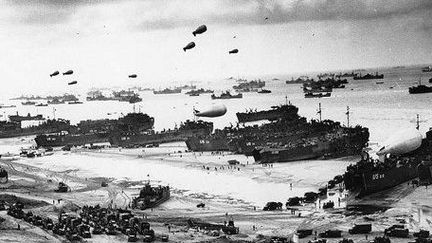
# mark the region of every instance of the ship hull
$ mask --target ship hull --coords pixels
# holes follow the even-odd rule
[[[376,76],[364,77],[354,76],[353,79],[356,80],[362,80],[377,79],[383,79],[384,77],[384,75],[380,75]]]
[[[108,134],[104,133],[90,134],[68,135],[38,135],[35,139],[37,146],[42,147],[50,147],[67,146],[65,145],[72,146],[79,146],[89,144],[101,143],[105,143],[109,141]]]
[[[213,96],[210,98],[215,99],[239,99],[243,97],[240,93],[239,95],[227,96]]]
[[[274,151],[268,151],[262,152],[258,150],[253,150],[252,155],[257,163],[268,163],[285,162],[289,162],[310,159],[314,159],[320,157],[324,155],[322,152],[318,151],[311,146],[302,148],[286,150]]]
[[[253,111],[247,112],[240,112],[236,113],[239,122],[245,123],[246,122],[251,122],[255,121],[264,120],[274,121],[283,118],[290,120],[298,118],[298,108],[294,106],[290,105],[284,105],[282,106],[277,106],[271,107],[274,109],[264,111],[252,112]]]
[[[331,95],[331,93],[322,94],[322,93],[315,94],[311,93],[307,93],[303,96],[306,98],[315,98],[330,97]]]
[[[19,129],[21,130],[14,131],[0,132],[0,138],[8,138],[17,137],[30,136],[39,134],[43,133],[47,133],[58,132],[58,130],[56,129],[49,129],[37,130],[33,130]]]
[[[345,187],[349,190],[351,195],[355,195],[355,197],[359,198],[383,191],[390,189],[403,183],[411,180],[417,178],[419,174],[417,166],[413,165],[405,165],[400,167],[396,167],[389,169],[367,171],[362,173],[356,173],[355,175],[345,174],[344,181]]]
[[[177,132],[178,131],[162,133],[146,134],[119,134],[111,135],[109,139],[110,144],[123,147],[138,146],[143,146],[151,144],[160,144],[165,143],[186,141],[188,138],[196,136],[204,135],[209,133],[209,131],[205,129],[200,130],[189,131]]]
[[[229,151],[228,141],[226,139],[222,138],[209,138],[211,139],[204,138],[192,137],[186,140],[186,144],[189,150],[197,152],[214,151]]]
[[[418,177],[418,172],[415,166],[410,167],[406,166],[403,166],[398,168],[394,168],[390,170],[382,172],[376,171],[378,172],[371,172],[363,173],[362,176],[363,183],[359,195],[360,197],[371,194],[377,192],[392,188],[402,183],[413,179]]]
[[[249,122],[264,120],[268,120],[271,121],[277,120],[286,116],[287,115],[279,112],[265,112],[267,113],[261,112],[263,113],[236,113],[236,114],[238,121],[242,123]],[[296,114],[293,114],[293,116],[294,118]]]

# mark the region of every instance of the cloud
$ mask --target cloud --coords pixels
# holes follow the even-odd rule
[[[230,25],[237,24],[254,25],[273,24],[277,24],[301,21],[347,20],[377,19],[403,15],[417,14],[417,12],[432,11],[432,1],[428,0],[410,1],[403,1],[383,0],[379,1],[363,0],[296,0],[292,1],[282,0],[265,1],[255,0],[241,0],[235,1],[217,0],[219,8],[215,8],[214,11],[208,11],[203,15],[200,7],[192,13],[186,10],[192,6],[200,6],[200,1],[182,1],[190,4],[185,4],[183,8],[173,10],[171,7],[163,8],[159,8],[162,16],[169,16],[171,17],[156,18],[149,20],[143,20],[141,26],[145,28],[172,28],[181,25],[188,25],[195,22],[199,19],[206,23],[213,24],[226,24]],[[175,4],[176,0],[172,0],[169,4]]]
[[[98,5],[116,2],[119,0],[45,0],[20,1],[10,0],[4,0],[5,6],[10,7],[14,14],[11,19],[12,22],[26,24],[46,25],[55,24],[61,24],[70,21],[74,14],[84,8],[89,7],[98,7]]]
[[[17,10],[16,14],[20,22],[26,24],[55,24],[70,21],[75,14],[83,9],[109,7],[124,6],[122,13],[116,14],[114,18],[124,18],[130,22],[126,23],[142,30],[163,29],[170,29],[182,26],[196,25],[201,23],[229,25],[254,25],[277,24],[301,21],[340,20],[354,20],[386,18],[395,16],[415,14],[419,12],[432,12],[432,0],[401,0],[397,1],[391,0],[269,0],[145,0],[110,0],[106,1],[98,0],[45,0],[23,1],[7,0],[7,2]]]

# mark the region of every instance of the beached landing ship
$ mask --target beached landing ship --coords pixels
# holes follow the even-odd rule
[[[347,127],[343,127],[336,123],[327,120],[315,125],[321,128],[317,129],[311,129],[312,136],[308,137],[302,137],[296,140],[294,139],[283,145],[275,144],[273,145],[257,146],[252,153],[256,162],[261,163],[285,162],[321,158],[334,158],[360,154],[367,143],[369,136],[368,129],[358,126],[353,128]],[[321,130],[325,135],[319,135]]]
[[[229,145],[228,144],[229,141],[224,130],[216,130],[213,134],[205,136],[199,136],[188,138],[185,142],[189,150],[202,152],[205,151],[229,151],[230,149]]]
[[[369,133],[367,128],[357,127],[342,127],[340,123],[327,120],[323,121],[314,121],[308,122],[305,117],[301,117],[296,113],[289,116],[283,117],[276,121],[259,126],[232,127],[226,127],[221,130],[217,129],[214,133],[208,136],[192,137],[186,141],[188,148],[193,151],[229,151],[254,156],[258,162],[266,162],[289,161],[295,159],[324,157],[331,158],[349,155],[359,154],[367,142],[369,137]],[[277,157],[266,151],[275,148],[288,152],[278,153]],[[320,149],[313,149],[318,146]]]
[[[403,131],[395,135],[376,153],[384,159],[378,160],[369,159],[369,154],[365,153],[361,160],[354,165],[348,166],[344,176],[344,180],[345,188],[351,192],[351,195],[359,197],[386,190],[413,179],[417,177],[420,173],[419,169],[430,171],[431,167],[423,162],[431,162],[430,155],[432,152],[432,129],[426,133],[426,138],[422,139],[421,134],[417,131],[413,129]]]
[[[70,125],[69,121],[64,120],[60,119],[49,120],[41,120],[38,114],[35,119],[42,122],[40,125],[22,128],[21,121],[27,120],[31,117],[21,117],[23,116],[12,116],[11,121],[0,121],[0,138],[4,138],[25,136],[36,135],[36,134],[57,132],[69,129],[71,125]]]
[[[108,134],[101,132],[94,132],[87,134],[72,134],[65,131],[61,131],[61,132],[41,134],[36,136],[35,141],[38,147],[47,147],[70,146],[77,146],[81,145],[99,143],[103,143],[108,142]]]
[[[427,93],[431,93],[432,91],[432,87],[420,84],[418,86],[414,86],[409,88],[409,93],[412,94]]]
[[[179,141],[186,141],[188,138],[198,136],[204,136],[208,135],[212,132],[213,128],[213,123],[209,122],[199,121],[192,121],[188,120],[185,122],[180,124],[179,128],[176,128],[172,130],[165,130],[160,132],[156,132],[152,130],[143,131],[139,132],[130,132],[114,131],[110,133],[109,137],[109,141],[111,145],[115,145],[123,147],[133,147],[149,145],[158,145],[164,143],[174,142]]]
[[[267,120],[272,121],[277,120],[283,118],[297,118],[298,114],[297,116],[298,109],[296,106],[289,104],[284,104],[286,105],[274,106],[273,105],[271,110],[255,111],[249,110],[251,111],[243,112],[237,112],[236,115],[238,119],[238,121],[242,123],[263,120]]]
[[[144,210],[148,208],[152,208],[157,206],[168,200],[170,197],[170,190],[169,186],[161,186],[153,187],[148,183],[146,183],[146,184],[141,190],[138,197],[133,199],[132,202],[132,208],[136,208],[139,209]]]
[[[117,131],[135,133],[152,129],[154,124],[154,118],[142,113],[130,113],[116,120],[102,119],[104,120],[82,121],[75,126],[71,126],[66,130],[61,130],[54,133],[47,133],[36,136],[35,140],[38,146],[42,147],[69,146],[75,146],[89,144],[108,142],[110,135],[113,131]]]

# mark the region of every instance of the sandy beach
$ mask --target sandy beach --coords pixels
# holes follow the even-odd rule
[[[312,229],[318,233],[331,229],[343,230],[342,236],[353,239],[357,242],[367,242],[365,235],[349,235],[347,231],[356,223],[369,222],[373,223],[373,232],[367,237],[381,236],[384,229],[398,222],[405,222],[411,231],[430,227],[430,214],[428,200],[432,193],[423,187],[415,188],[405,185],[401,185],[405,190],[399,188],[363,199],[364,204],[372,203],[389,209],[384,212],[374,211],[366,213],[358,211],[346,211],[344,194],[337,190],[329,192],[329,197],[320,201],[320,205],[314,204],[306,204],[294,210],[263,211],[262,207],[269,201],[279,201],[284,204],[289,197],[302,195],[308,191],[315,191],[336,175],[342,173],[347,165],[356,161],[357,157],[332,160],[283,163],[264,166],[253,163],[253,159],[240,155],[185,152],[185,147],[180,143],[174,143],[155,148],[125,149],[111,148],[96,150],[77,148],[69,152],[56,150],[53,155],[31,158],[1,159],[0,165],[9,171],[9,183],[0,185],[0,195],[10,195],[40,203],[25,209],[39,214],[56,218],[59,211],[77,212],[84,205],[100,205],[105,207],[126,208],[130,206],[131,199],[137,196],[140,188],[148,181],[152,184],[171,185],[171,199],[154,209],[140,210],[133,210],[134,214],[146,217],[157,235],[168,234],[172,242],[236,241],[256,242],[272,236],[292,237],[297,229]],[[21,242],[24,233],[29,242],[52,242],[65,241],[63,238],[6,215],[5,211],[1,211],[0,216],[6,220],[2,225],[6,234],[2,234],[1,238]],[[188,227],[187,222],[190,218],[207,222],[221,224],[232,218],[240,231],[239,235],[219,236],[211,236],[203,230],[197,231]],[[127,240],[126,236],[118,235],[114,237],[97,235],[85,241],[92,242],[108,241],[113,242],[123,242]],[[54,193],[59,181],[67,183],[71,190],[67,193]],[[335,205],[334,209],[323,210],[320,206],[329,200],[337,201],[341,197],[341,203]],[[230,159],[237,159],[241,165],[229,166],[226,161]],[[196,208],[198,203],[205,203],[205,208]],[[102,180],[108,182],[108,187],[101,187]],[[299,242],[306,242],[314,236],[299,240]],[[22,225],[20,231],[16,230],[17,224]],[[336,238],[327,242],[339,242]],[[173,232],[168,232],[168,224]],[[384,196],[388,199],[379,200]],[[405,242],[396,240],[391,242]]]

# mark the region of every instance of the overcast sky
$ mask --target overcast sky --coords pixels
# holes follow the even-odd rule
[[[130,84],[140,84],[144,86],[162,87],[176,82],[195,80],[216,80],[232,76],[239,76],[293,73],[312,71],[331,70],[432,63],[432,0],[275,0],[271,1],[235,0],[76,0],[0,0],[0,68],[1,82],[8,86],[0,92],[6,92],[73,89],[64,84],[75,79],[81,88]],[[51,79],[48,74],[56,70],[63,72],[72,68],[76,73],[71,77],[61,76]],[[209,27],[206,33],[194,37],[191,32],[202,23]],[[182,48],[193,40],[197,47],[184,53]],[[229,55],[228,51],[234,48],[240,49],[237,55]],[[132,81],[126,77],[132,73],[138,74],[138,78]]]

